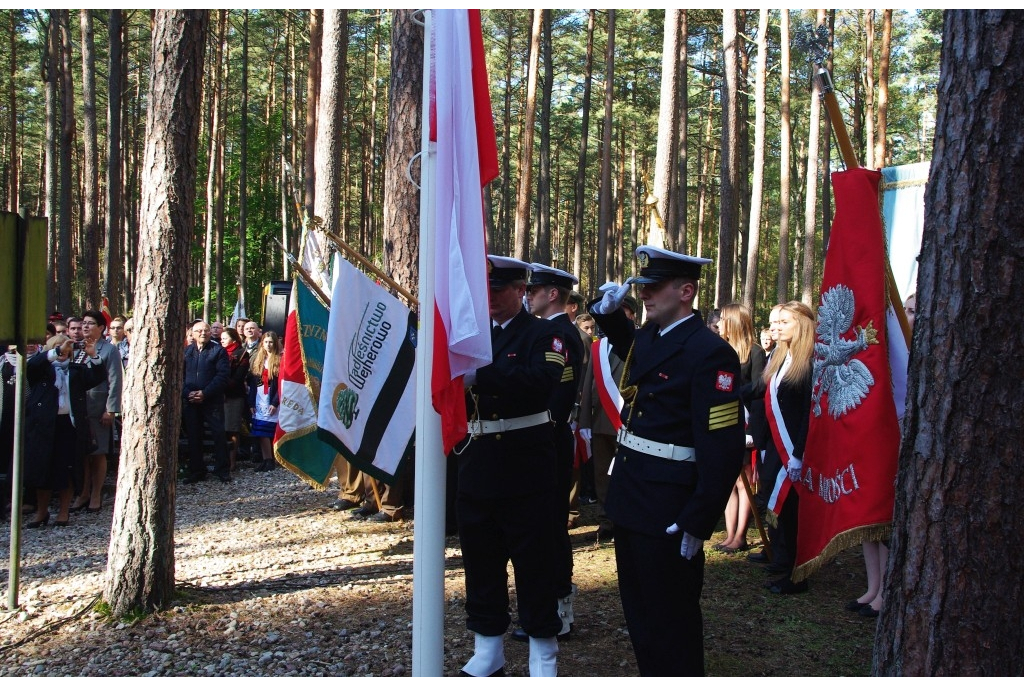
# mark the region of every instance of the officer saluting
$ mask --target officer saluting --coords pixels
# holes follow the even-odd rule
[[[711,261],[648,246],[636,249],[641,275],[621,285],[605,284],[603,299],[591,303],[592,314],[610,339],[614,352],[625,360],[621,386],[625,402],[606,505],[607,515],[615,525],[615,545],[620,597],[641,676],[704,675],[702,614],[699,606],[704,570],[703,541],[711,536],[740,470],[744,447],[744,429],[738,384],[740,369],[737,355],[725,341],[709,330],[693,307],[701,267]],[[647,324],[637,331],[620,308],[631,281],[640,284],[639,296],[647,312]]]
[[[501,675],[504,664],[503,638],[510,622],[506,566],[511,559],[515,575],[520,623],[530,640],[529,675],[556,676],[557,637],[563,623],[558,616],[552,562],[556,552],[554,519],[562,492],[557,489],[554,427],[548,407],[549,399],[563,376],[564,342],[551,322],[534,317],[523,308],[528,264],[511,258],[489,255],[490,314],[492,321],[492,363],[466,376],[470,436],[465,444],[456,447],[459,474],[456,504],[465,571],[467,628],[475,634],[475,653],[462,672],[475,676]]]

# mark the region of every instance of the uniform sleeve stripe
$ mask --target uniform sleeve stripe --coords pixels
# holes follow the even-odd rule
[[[731,415],[738,414],[738,401],[734,401],[726,404],[713,407],[710,410],[710,416],[713,418],[720,416]]]
[[[566,366],[563,370],[562,379],[561,377],[562,382],[568,382],[574,380],[574,369],[570,366]]]
[[[731,420],[727,420],[709,423],[708,431],[714,430],[731,426],[738,424],[738,418],[734,418]]]
[[[559,366],[564,366],[565,362],[564,358],[561,354],[553,352],[546,352],[545,355],[545,359],[547,362],[551,362],[559,364]]]

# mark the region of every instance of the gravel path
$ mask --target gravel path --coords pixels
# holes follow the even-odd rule
[[[251,676],[262,675],[411,676],[412,522],[378,523],[355,521],[329,508],[337,491],[316,492],[282,469],[257,474],[245,463],[227,486],[213,480],[177,488],[176,573],[178,591],[174,606],[133,623],[113,622],[95,610],[105,570],[112,507],[108,497],[100,514],[74,513],[69,526],[23,530],[19,612],[0,614],[0,676]],[[561,648],[561,675],[633,675],[635,670],[614,585],[612,545],[594,543],[592,522],[573,531],[578,582],[588,610],[588,624]],[[462,566],[457,538],[447,538],[445,674],[454,676],[471,653],[472,643],[464,627]],[[527,674],[527,646],[507,641],[508,675]],[[9,526],[0,536],[4,553],[2,579],[6,606]]]

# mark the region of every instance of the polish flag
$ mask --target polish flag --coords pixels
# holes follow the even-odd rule
[[[436,143],[435,265],[434,342],[431,388],[432,404],[441,417],[442,441],[446,454],[467,434],[467,425],[463,375],[491,363],[491,350],[485,229],[481,188],[498,175],[497,150],[490,103],[479,10],[457,10],[435,10],[433,14],[433,64],[441,66],[432,70],[430,138]]]

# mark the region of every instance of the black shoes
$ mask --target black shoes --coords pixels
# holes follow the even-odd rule
[[[186,484],[194,484],[202,481],[206,478],[205,474],[191,474],[185,478],[183,482]]]
[[[337,499],[330,507],[336,511],[344,511],[357,508],[360,504],[344,499]]]
[[[877,618],[880,612],[872,607],[868,604],[863,606],[857,613],[861,616],[867,618]]]
[[[26,528],[33,529],[46,526],[48,524],[50,516],[48,511],[43,518],[38,520],[33,520],[26,523]]]
[[[865,607],[871,606],[866,603],[862,603],[855,599],[856,600],[852,600],[845,605],[845,610],[853,612],[859,612]]]
[[[217,473],[216,476],[220,482],[226,484],[232,482],[232,478],[228,474],[222,473]]]
[[[504,677],[505,675],[504,669],[502,666],[487,677]],[[461,669],[459,675],[462,677],[475,677]]]
[[[766,553],[762,551],[763,552],[756,552],[748,554],[747,560],[753,563],[767,564],[770,563],[770,559]]]
[[[809,588],[806,580],[795,583],[787,576],[776,581],[769,589],[773,594],[785,595],[800,594],[808,591]]]

